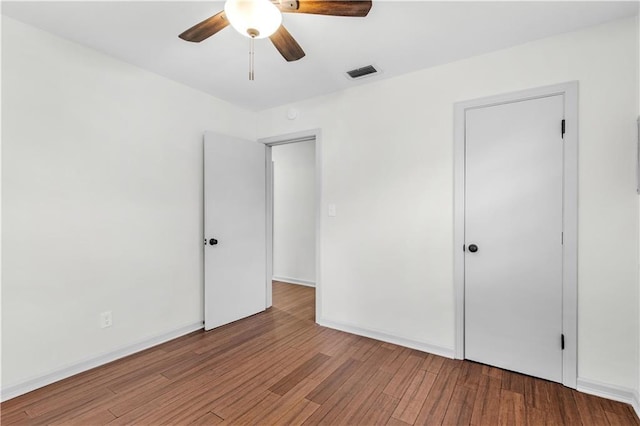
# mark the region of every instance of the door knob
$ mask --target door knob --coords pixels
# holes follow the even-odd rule
[[[468,248],[470,252],[474,253],[478,251],[478,246],[474,244],[470,244]]]
[[[213,238],[209,240],[209,244],[212,245],[216,245],[218,244],[218,240],[217,239],[213,239]]]

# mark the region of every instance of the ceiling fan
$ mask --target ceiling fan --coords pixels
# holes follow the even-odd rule
[[[253,40],[269,37],[274,46],[287,61],[296,61],[304,57],[305,53],[298,43],[282,24],[282,13],[300,13],[335,16],[358,17],[366,17],[372,5],[372,0],[226,0],[224,10],[208,18],[185,31],[179,35],[181,39],[192,42],[200,42],[210,37],[230,25],[243,35],[251,39],[250,60],[250,72],[249,79],[253,81]]]

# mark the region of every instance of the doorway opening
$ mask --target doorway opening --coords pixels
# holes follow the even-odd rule
[[[272,306],[274,292],[295,292],[299,290],[308,294],[313,287],[315,295],[315,308],[313,312],[305,316],[316,321],[320,311],[320,205],[321,183],[320,163],[321,153],[319,135],[319,129],[278,136],[258,140],[266,146],[267,218],[267,259],[266,308]]]

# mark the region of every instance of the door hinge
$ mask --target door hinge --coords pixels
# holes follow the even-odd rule
[[[561,234],[561,245],[563,245],[564,241],[563,235],[563,231]]]
[[[463,251],[466,251],[466,245],[463,245]]]
[[[565,120],[564,118],[561,122],[561,131],[562,137],[563,139],[565,134],[566,124]]]
[[[564,350],[565,348],[565,338],[564,334],[561,334],[561,349]]]

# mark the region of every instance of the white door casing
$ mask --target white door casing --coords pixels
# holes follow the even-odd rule
[[[455,219],[456,357],[470,359],[560,382],[575,389],[577,369],[577,84],[574,82],[456,104],[455,173]],[[465,244],[477,244],[477,252],[462,251]],[[561,131],[561,120],[566,119],[564,140]],[[564,334],[565,349],[561,350],[561,334]]]
[[[206,132],[204,142],[204,217],[205,245],[204,249],[205,277],[205,331],[265,310],[267,281],[266,260],[266,188],[265,148],[263,144],[211,132]],[[211,239],[217,240],[217,244],[211,245]]]
[[[273,167],[271,149],[274,146],[292,143],[311,141],[315,141],[315,280],[316,322],[322,322],[322,316],[321,251],[322,191],[322,141],[320,128],[302,131],[258,139],[258,142],[264,144],[267,150],[266,155],[267,179],[273,181]],[[273,186],[272,182],[267,188],[267,276],[272,278],[273,268]],[[270,278],[267,282],[267,307],[272,306],[272,284]]]

